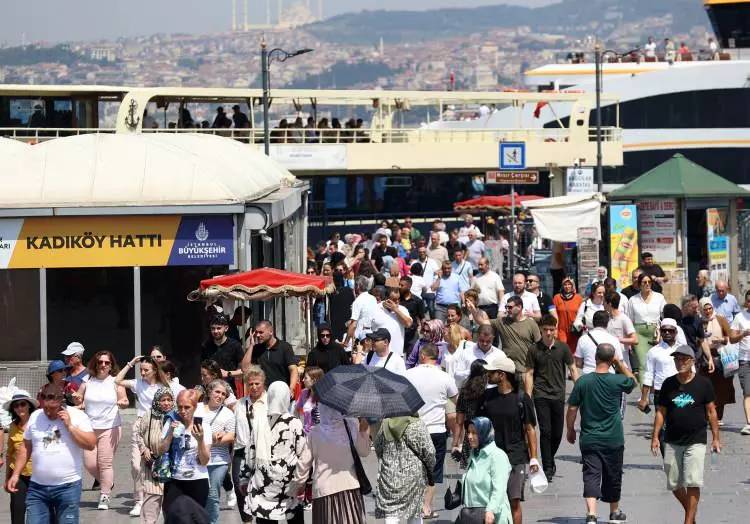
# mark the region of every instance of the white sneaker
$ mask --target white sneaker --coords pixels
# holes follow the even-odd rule
[[[740,433],[743,435],[750,435],[750,424],[747,424],[741,429]]]
[[[97,507],[98,510],[108,510],[109,508],[110,495],[101,494],[100,496],[99,503]]]
[[[139,517],[141,513],[142,503],[141,501],[137,501],[134,506],[132,510],[128,514],[132,517]]]
[[[226,504],[228,508],[235,508],[237,504],[236,494],[235,496],[234,490],[230,490],[232,491],[227,492],[226,500]]]

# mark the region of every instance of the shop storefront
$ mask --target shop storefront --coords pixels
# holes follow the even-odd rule
[[[98,349],[110,349],[122,363],[156,344],[164,346],[184,372],[187,383],[197,380],[200,345],[206,334],[205,311],[185,298],[200,280],[232,271],[267,265],[300,272],[306,243],[306,188],[282,167],[258,153],[231,140],[208,136],[90,136],[63,138],[0,156],[0,181],[6,189],[0,199],[0,328],[6,337],[0,349],[1,363],[44,361],[56,358],[70,341],[80,341],[87,348],[86,358]],[[257,315],[270,316],[288,339],[304,336],[296,308],[258,309]],[[4,371],[0,369],[0,383],[8,382]]]

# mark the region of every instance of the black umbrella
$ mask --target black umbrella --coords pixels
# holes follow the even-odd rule
[[[316,394],[322,403],[348,416],[378,419],[400,416],[413,415],[425,404],[417,390],[407,379],[384,368],[371,368],[361,365],[338,366],[327,373],[314,386]]]

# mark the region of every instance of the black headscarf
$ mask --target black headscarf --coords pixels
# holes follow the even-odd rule
[[[329,350],[334,348],[339,345],[334,341],[333,331],[328,323],[321,323],[318,327],[317,331],[318,335],[318,340],[315,349],[323,351]],[[323,343],[319,336],[323,331],[328,331],[332,336],[328,339],[327,343]]]

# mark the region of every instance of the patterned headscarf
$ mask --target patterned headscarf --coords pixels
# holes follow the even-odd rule
[[[491,421],[485,417],[474,417],[470,422],[475,428],[478,436],[479,444],[478,449],[481,449],[490,443],[494,441],[494,430]]]
[[[421,338],[428,341],[434,344],[436,344],[444,340],[444,325],[442,320],[437,319],[433,319],[422,322],[424,326],[426,324],[427,328],[426,333],[421,334]],[[425,339],[425,335],[428,337]]]
[[[158,389],[154,395],[151,410],[152,415],[156,417],[162,417],[169,413],[162,410],[160,405],[160,401],[163,397],[168,395],[174,399],[174,395],[170,387],[166,386],[163,386]]]

